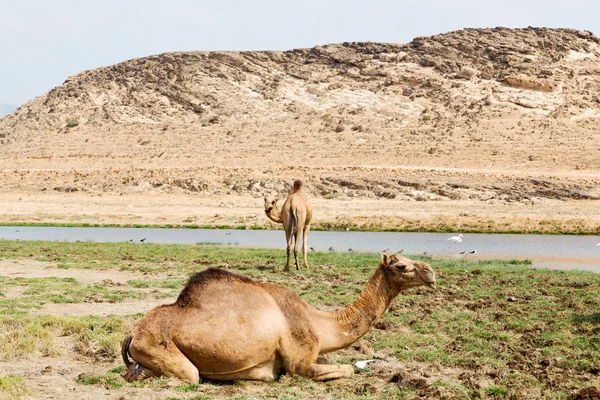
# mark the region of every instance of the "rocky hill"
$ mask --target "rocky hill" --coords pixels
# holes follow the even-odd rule
[[[176,187],[194,191],[231,190],[237,185],[240,192],[265,189],[261,182],[300,174],[315,185],[323,185],[322,196],[337,190],[379,192],[382,197],[400,195],[401,189],[426,191],[425,198],[470,196],[464,184],[497,197],[508,190],[520,173],[543,174],[541,189],[526,176],[517,199],[550,192],[550,197],[594,196],[600,161],[600,40],[588,31],[538,28],[517,29],[495,28],[491,29],[467,29],[429,37],[420,37],[407,44],[346,43],[283,51],[163,53],[69,76],[64,84],[20,107],[16,112],[0,121],[0,140],[3,150],[0,160],[6,182],[37,182],[46,188],[48,179],[38,171],[56,171],[57,187],[73,187],[82,190],[120,190],[131,185],[160,191],[173,186],[173,182],[189,182]],[[404,186],[397,177],[414,176]],[[481,177],[473,181],[469,170]],[[25,179],[23,173],[38,176]]]

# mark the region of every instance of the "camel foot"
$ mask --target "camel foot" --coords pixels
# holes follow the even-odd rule
[[[350,377],[354,375],[354,370],[353,366],[349,365],[336,365],[316,364],[311,364],[309,371],[310,378],[316,381],[324,381],[334,379],[345,378]]]
[[[144,367],[140,364],[134,361],[128,368],[124,376],[123,377],[127,382],[131,382],[148,378],[152,377],[156,377],[160,376],[152,370]]]

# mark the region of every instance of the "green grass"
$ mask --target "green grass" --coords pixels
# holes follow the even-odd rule
[[[0,276],[0,311],[4,311],[4,314],[24,314],[32,309],[40,308],[47,303],[60,304],[90,302],[120,302],[126,300],[175,296],[177,291],[160,293],[149,293],[126,289],[110,289],[101,284],[86,285],[80,283],[72,278],[57,278],[53,277],[41,278],[9,278]],[[22,296],[16,299],[7,299],[3,294],[8,288],[20,287]],[[184,282],[180,280],[175,282],[171,280],[156,286],[170,288],[180,288]],[[133,286],[137,288],[148,287],[150,285]],[[61,264],[64,268],[67,264]]]
[[[114,373],[106,373],[108,374],[94,375],[83,375],[78,378],[77,382],[82,385],[101,385],[108,389],[117,389],[123,387],[126,383],[118,374]]]
[[[99,359],[114,359],[120,355],[120,343],[132,328],[135,317],[97,317],[87,316],[83,317],[61,316],[32,316],[8,315],[0,310],[0,360],[10,361],[24,359],[36,354],[43,356],[58,356],[59,352],[55,345],[54,337],[69,337],[73,352]]]
[[[478,223],[473,226],[467,226],[454,221],[424,224],[420,221],[407,220],[397,227],[386,227],[376,222],[368,223],[359,223],[347,221],[314,222],[311,226],[311,231],[345,231],[349,230],[367,232],[419,232],[442,233],[453,233],[458,229],[464,233],[524,234],[575,235],[598,235],[599,231],[597,226],[584,226],[581,222],[563,224],[559,221],[541,221],[536,225],[524,227],[506,228],[498,227],[491,221],[484,223]],[[7,221],[2,222],[2,226],[58,227],[101,227],[124,228],[149,228],[172,229],[216,229],[253,230],[282,229],[280,224],[270,223],[266,225],[206,224],[202,225],[196,224],[138,224],[126,223],[120,224],[64,222],[29,222]],[[334,194],[325,198],[336,198],[340,195]]]
[[[11,376],[0,376],[0,399],[19,400],[28,393],[25,382],[21,377]]]
[[[66,126],[69,128],[71,128],[75,127],[79,125],[79,121],[75,119],[69,119]]]
[[[532,269],[530,261],[434,259],[420,255],[413,258],[430,263],[438,274],[438,291],[422,288],[401,293],[382,318],[385,327],[373,329],[359,341],[376,356],[397,362],[398,366],[388,372],[375,368],[361,371],[354,378],[321,383],[295,376],[285,376],[273,383],[240,382],[236,383],[204,382],[198,385],[179,385],[174,388],[180,398],[246,397],[285,398],[311,398],[320,397],[382,399],[413,398],[527,398],[532,393],[542,393],[541,399],[567,398],[576,391],[589,386],[600,386],[600,275],[587,272]],[[118,243],[112,244],[84,243],[0,241],[0,259],[28,259],[51,262],[66,268],[106,270],[108,280],[112,270],[130,270],[170,274],[168,279],[131,280],[124,292],[155,288],[170,289],[177,293],[189,274],[210,267],[220,267],[265,281],[288,286],[313,305],[340,307],[350,304],[360,292],[379,261],[380,254],[315,252],[309,254],[310,269],[288,273],[276,272],[285,262],[284,251],[208,245],[170,245]],[[0,307],[0,358],[13,361],[36,354],[52,357],[58,355],[55,337],[68,337],[72,350],[90,359],[119,360],[119,343],[142,316],[82,317],[33,316],[29,311],[35,304],[23,301],[18,312],[8,307]],[[57,294],[84,302],[80,290],[95,292],[99,296],[113,295],[106,288],[83,284],[71,279],[48,278],[37,280],[2,277],[0,281],[0,292],[19,285],[34,299],[47,301]],[[79,383],[113,389],[143,387],[161,391],[160,379],[128,384],[120,376],[125,368],[114,366],[104,374],[82,376]],[[372,357],[351,348],[331,354],[331,363],[348,363]],[[13,300],[0,298],[0,305]],[[393,381],[394,373],[402,377]]]

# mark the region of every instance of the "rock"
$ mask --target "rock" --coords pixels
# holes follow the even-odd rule
[[[454,76],[455,79],[461,79],[470,80],[476,75],[478,71],[475,70],[470,68],[464,68],[457,72]]]
[[[530,77],[519,75],[521,76],[508,76],[504,78],[504,82],[508,85],[513,87],[531,89],[546,92],[553,92],[556,88],[556,83],[552,82],[548,80],[541,79],[537,79]]]
[[[376,322],[374,326],[375,329],[384,330],[392,330],[396,328],[396,324],[392,321],[386,320],[381,320],[377,322]]]
[[[582,389],[578,392],[571,398],[574,400],[600,400],[600,392],[595,386],[592,386]]]
[[[373,355],[374,351],[371,345],[368,341],[364,340],[360,340],[360,341],[356,343],[353,345],[353,349],[361,353],[362,354],[370,356]]]

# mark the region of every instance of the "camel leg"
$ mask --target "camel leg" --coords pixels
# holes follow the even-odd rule
[[[317,346],[318,342],[318,338],[309,332],[305,332],[309,335],[302,340],[299,340],[283,338],[281,343],[280,354],[284,369],[289,373],[300,375],[317,381],[321,381],[340,378],[351,377],[354,373],[354,368],[350,365],[337,365],[321,364],[328,361],[325,357],[319,355]]]
[[[306,377],[316,381],[323,381],[333,379],[352,377],[354,373],[354,368],[350,365],[336,365],[324,364],[328,361],[323,357],[317,357],[313,363],[306,363],[306,360],[302,360],[284,359],[284,366],[286,371]]]
[[[286,264],[284,270],[285,271],[289,271],[290,269],[290,256],[292,245],[292,236],[291,227],[287,226],[289,227],[283,227],[285,228],[286,240],[286,253],[287,257]]]
[[[294,254],[295,264],[296,270],[299,270],[298,260],[299,246],[299,240],[298,235],[299,237],[299,231],[296,231],[294,234]]]
[[[217,374],[210,374],[204,375],[205,378],[219,380],[254,380],[267,382],[271,382],[278,378],[282,371],[281,364],[276,361],[272,362],[269,362],[252,367],[248,369],[231,373]]]
[[[304,235],[305,227],[304,220],[300,219],[297,222],[296,232],[295,230],[294,235],[295,241],[294,245],[295,265],[297,270],[299,270],[298,259],[298,252],[300,243],[299,238]],[[305,244],[305,240],[303,237],[303,253],[305,256],[306,252]]]
[[[346,378],[350,377],[354,375],[354,368],[350,365],[335,365],[319,364],[315,363],[310,365],[309,369],[309,373],[308,377],[316,381],[322,381],[342,378]]]
[[[193,383],[199,383],[200,379],[198,370],[173,342],[166,345],[153,343],[153,341],[135,340],[135,337],[129,349],[129,353],[135,362],[129,368],[126,378],[128,381],[132,381],[152,376],[175,376],[186,382]],[[144,347],[138,343],[143,343]],[[136,375],[136,368],[138,372]]]
[[[302,248],[304,263],[304,265],[308,270],[309,268],[307,260],[307,241],[310,228],[310,225],[306,225],[304,228],[303,235],[303,244]]]

